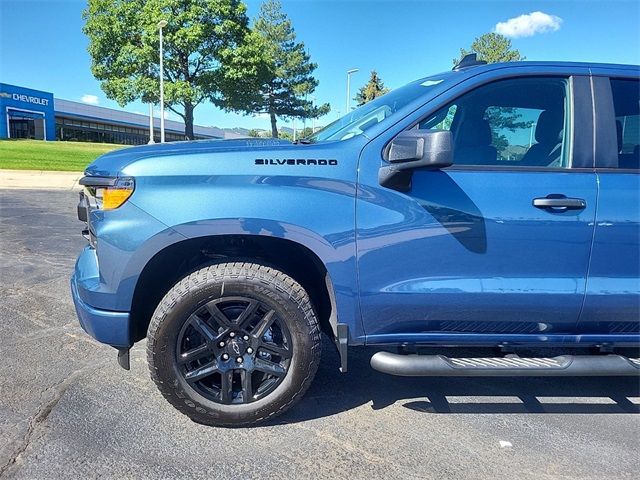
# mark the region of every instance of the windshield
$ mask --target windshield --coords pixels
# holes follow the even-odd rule
[[[443,74],[413,82],[394,90],[359,107],[309,137],[309,141],[345,140],[360,135],[392,115],[405,106],[428,93],[437,85],[445,80],[448,74]]]

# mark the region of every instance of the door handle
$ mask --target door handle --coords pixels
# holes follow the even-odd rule
[[[576,198],[569,198],[562,195],[551,194],[546,197],[537,198],[533,199],[532,204],[534,207],[542,209],[547,209],[559,211],[572,210],[581,210],[586,208],[586,202],[584,199]]]

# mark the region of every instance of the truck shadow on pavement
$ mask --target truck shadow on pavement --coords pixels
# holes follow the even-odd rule
[[[278,420],[277,423],[294,423],[333,415],[368,404],[375,410],[381,410],[396,404],[413,411],[429,414],[616,414],[624,413],[640,414],[640,379],[635,377],[394,377],[374,371],[368,363],[375,350],[363,349],[351,349],[349,359],[349,373],[343,374],[338,371],[338,358],[334,348],[325,342],[321,364],[315,379],[308,392],[298,405]]]

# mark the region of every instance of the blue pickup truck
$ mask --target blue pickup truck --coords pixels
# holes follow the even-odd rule
[[[376,346],[370,366],[384,373],[407,376],[639,375],[640,360],[623,349],[640,347],[640,67],[634,66],[572,63],[522,62],[486,65],[469,56],[451,71],[423,78],[365,104],[298,143],[271,139],[187,142],[129,148],[100,156],[85,172],[78,211],[88,243],[79,256],[70,285],[80,323],[91,336],[118,349],[118,362],[128,370],[130,346],[146,337],[150,374],[167,401],[198,423],[227,426],[252,425],[285,411],[305,393],[321,360],[321,333],[328,335],[338,350],[342,372],[347,370],[349,347]],[[494,357],[468,357],[418,354],[423,347],[496,347]],[[544,356],[546,346],[565,354]],[[535,357],[517,351],[524,349],[544,352]]]

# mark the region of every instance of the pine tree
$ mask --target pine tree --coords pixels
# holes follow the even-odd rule
[[[220,97],[216,103],[227,110],[240,111],[247,114],[266,114],[270,117],[272,136],[278,138],[277,118],[317,118],[329,112],[329,104],[315,106],[308,98],[318,85],[318,81],[312,74],[318,66],[311,61],[303,42],[296,42],[296,33],[287,15],[281,11],[281,6],[278,0],[269,0],[262,5],[254,26],[250,41],[252,47],[246,49],[251,54],[236,53],[224,80],[227,85],[221,90],[240,90],[244,92],[241,97],[233,95],[228,98]],[[259,58],[255,60],[246,58],[259,51]],[[251,71],[253,75],[237,75],[238,71]]]
[[[375,70],[371,71],[369,80],[366,85],[360,88],[354,99],[357,103],[358,107],[378,97],[383,95],[389,91],[389,89],[385,87],[383,82]]]
[[[477,53],[478,60],[482,60],[488,63],[508,62],[515,61],[520,61],[525,59],[517,49],[512,48],[511,40],[504,36],[494,32],[490,32],[477,37],[471,45],[469,50],[462,48],[460,50],[460,57],[453,60],[453,64],[457,65],[464,56],[470,53]]]

